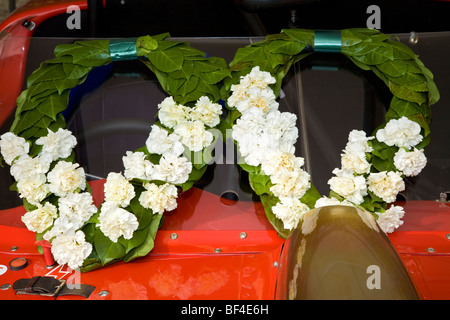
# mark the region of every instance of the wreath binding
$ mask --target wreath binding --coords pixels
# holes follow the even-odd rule
[[[293,188],[302,189],[299,193],[283,193],[283,182],[270,165],[251,161],[239,164],[248,173],[251,187],[260,197],[269,220],[282,238],[287,239],[300,224],[303,213],[317,206],[335,203],[360,206],[381,220],[386,216],[395,216],[384,224],[388,232],[395,228],[404,212],[396,206],[387,207],[396,191],[401,189],[404,176],[418,174],[424,165],[423,150],[430,140],[431,105],[439,101],[439,93],[434,83],[432,74],[411,50],[388,35],[369,29],[347,29],[336,32],[319,32],[301,29],[287,29],[278,34],[269,35],[262,41],[237,50],[234,60],[228,66],[223,59],[214,57],[206,58],[204,53],[186,44],[167,40],[168,34],[141,37],[131,41],[80,41],[73,44],[58,45],[55,49],[55,58],[45,62],[27,79],[27,87],[17,99],[16,117],[9,133],[3,135],[0,144],[3,158],[17,175],[21,155],[28,161],[42,157],[44,148],[51,148],[51,135],[60,134],[55,139],[73,147],[76,141],[65,129],[65,120],[61,113],[67,106],[70,89],[83,82],[93,68],[108,64],[113,60],[140,58],[157,77],[162,88],[171,96],[160,104],[159,119],[151,129],[155,136],[159,134],[173,145],[184,138],[187,159],[182,157],[180,148],[168,163],[180,162],[193,164],[185,180],[168,182],[167,178],[147,180],[135,172],[131,180],[118,174],[112,175],[110,180],[125,184],[132,195],[114,208],[121,208],[123,223],[135,226],[131,235],[125,231],[111,240],[98,227],[100,214],[105,203],[97,210],[88,200],[84,210],[90,213],[76,234],[62,241],[52,240],[52,249],[61,262],[87,272],[120,260],[129,261],[146,254],[152,250],[156,233],[162,221],[162,214],[149,201],[145,208],[139,200],[143,193],[161,189],[165,190],[166,209],[174,208],[177,189],[187,190],[206,170],[206,163],[189,162],[197,153],[214,143],[210,137],[197,147],[187,139],[188,128],[177,129],[178,122],[174,114],[184,115],[184,119],[195,123],[195,108],[208,108],[215,116],[195,124],[205,131],[211,127],[233,128],[233,135],[246,118],[255,120],[258,116],[265,121],[272,110],[278,116],[291,117],[263,104],[270,112],[251,111],[250,115],[245,111],[262,109],[241,101],[248,99],[249,93],[244,91],[239,100],[232,97],[243,83],[253,76],[263,81],[264,98],[276,103],[284,77],[293,65],[315,51],[341,52],[360,68],[375,73],[394,94],[384,121],[369,138],[365,133],[352,131],[344,153],[349,156],[347,164],[357,161],[370,164],[365,170],[351,172],[347,168],[335,169],[333,178],[329,182],[331,189],[329,197],[321,197],[302,168],[302,157],[297,157],[288,149],[282,150],[288,167],[305,184],[294,184]],[[31,204],[18,180],[13,187],[21,193],[27,211],[46,215],[51,222],[58,217],[58,208],[74,204],[63,196],[47,192]],[[151,166],[161,165],[163,151],[150,152],[148,145],[127,155],[129,161],[148,161]],[[80,171],[71,147],[47,163],[46,173],[54,171],[60,161],[73,172]],[[351,181],[364,192],[357,193],[337,187],[342,181]],[[89,186],[81,183],[71,194],[77,199],[89,193]],[[221,98],[229,110],[226,120],[218,121],[221,112],[217,104]],[[378,182],[391,183],[392,189],[384,193],[376,186]],[[421,163],[413,167],[405,165],[405,159],[414,160]],[[243,141],[233,136],[241,152],[245,149]],[[58,244],[62,248],[72,247],[65,255],[57,252]],[[49,227],[36,233],[39,240],[48,231]],[[354,149],[359,156],[352,160]],[[400,127],[405,128],[403,132],[394,131]],[[402,140],[395,135],[408,136]],[[55,178],[44,178],[46,183]],[[117,225],[113,218],[110,224]]]

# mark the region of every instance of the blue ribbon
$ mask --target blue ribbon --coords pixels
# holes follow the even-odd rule
[[[133,60],[137,59],[136,39],[114,39],[109,41],[109,49],[111,60],[114,61]]]
[[[341,30],[319,30],[315,31],[314,44],[314,52],[318,52],[339,53],[341,50]]]

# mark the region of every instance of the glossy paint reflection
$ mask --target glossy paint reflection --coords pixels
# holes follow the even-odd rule
[[[345,206],[328,206],[309,211],[305,216],[302,224],[289,241],[284,263],[285,267],[280,276],[286,275],[285,281],[280,281],[277,296],[281,299],[412,299],[418,299],[415,289],[402,263],[387,237],[379,227],[371,214],[357,208]]]

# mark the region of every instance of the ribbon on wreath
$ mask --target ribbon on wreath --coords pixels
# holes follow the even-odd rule
[[[342,42],[341,41],[341,30],[315,30],[314,45],[314,51],[317,52],[340,53],[341,49]]]
[[[133,60],[137,59],[136,39],[130,39],[114,39],[110,40],[109,45],[109,49],[111,60],[115,61]]]

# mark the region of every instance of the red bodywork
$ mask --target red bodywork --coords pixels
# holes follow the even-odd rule
[[[245,202],[222,202],[219,196],[193,188],[180,196],[178,209],[166,215],[163,226],[157,235],[154,250],[147,256],[128,263],[121,262],[95,271],[80,274],[63,266],[47,269],[43,256],[37,252],[34,233],[27,230],[19,218],[26,212],[23,207],[0,211],[0,284],[11,284],[19,278],[30,278],[37,275],[50,275],[62,279],[79,281],[97,287],[88,299],[236,299],[249,300],[278,298],[276,287],[285,244],[267,221],[262,207],[259,203]],[[409,201],[402,204],[406,212],[403,225],[389,236],[411,277],[420,297],[424,299],[450,299],[450,205],[435,201]],[[0,55],[0,123],[4,123],[14,110],[16,98],[22,90],[28,45],[33,32],[21,25],[27,19],[37,24],[53,16],[64,13],[69,5],[77,5],[83,10],[87,8],[86,1],[33,1],[18,10],[0,25]],[[25,257],[30,265],[21,271],[4,270],[11,260],[17,257]],[[17,296],[12,289],[0,290],[0,299],[49,299],[48,297],[26,296]],[[97,206],[103,199],[103,179],[91,183]],[[84,299],[71,296],[57,299]],[[99,293],[106,290],[110,293],[105,296]]]

